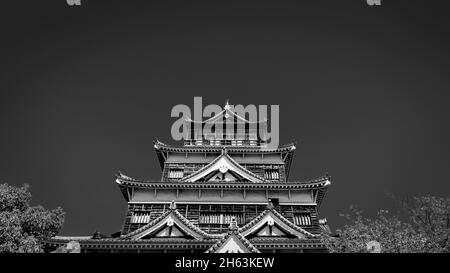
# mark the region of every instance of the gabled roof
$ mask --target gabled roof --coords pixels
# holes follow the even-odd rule
[[[285,190],[315,190],[315,204],[320,205],[326,191],[327,186],[331,184],[329,175],[317,179],[306,181],[282,182],[263,182],[259,183],[245,182],[211,181],[206,183],[202,182],[169,181],[143,180],[133,179],[120,173],[116,175],[116,181],[126,201],[130,201],[131,189],[135,187],[140,188],[165,189],[242,189],[262,189]]]
[[[210,247],[205,253],[260,253],[260,251],[253,246],[248,240],[238,233],[234,232],[230,232],[215,244]]]
[[[207,183],[201,182],[168,181],[152,180],[141,180],[127,177],[120,173],[115,175],[115,182],[124,188],[128,187],[157,188],[193,188],[197,189],[214,188],[235,189],[239,188],[246,189],[318,189],[325,188],[331,184],[329,176],[325,176],[315,179],[304,181],[274,182],[254,183],[242,182],[212,181]]]
[[[274,209],[272,205],[269,205],[268,208],[246,225],[239,229],[240,234],[245,237],[255,234],[259,231],[266,225],[270,225],[275,226],[279,229],[288,234],[295,236],[300,239],[305,239],[317,237],[317,235],[311,233],[305,230],[294,224],[284,217],[278,212]]]
[[[188,122],[197,123],[209,123],[214,122],[218,120],[223,119],[224,116],[226,118],[224,119],[235,118],[238,122],[247,123],[263,123],[268,121],[266,117],[264,120],[258,121],[250,121],[239,115],[235,112],[231,110],[231,107],[227,101],[225,105],[223,110],[214,116],[206,120],[202,121],[196,121],[189,118],[185,120]]]
[[[242,166],[233,159],[227,154],[226,150],[222,150],[222,154],[212,161],[207,165],[195,172],[185,177],[180,181],[185,182],[194,182],[198,180],[212,172],[219,170],[220,172],[224,173],[230,170],[236,173],[240,176],[250,181],[255,183],[268,182],[267,180],[251,172]]]
[[[197,240],[218,238],[222,235],[217,235],[209,234],[205,232],[193,224],[180,213],[179,213],[172,201],[170,208],[164,213],[146,225],[132,232],[127,234],[120,237],[122,239],[129,239],[138,240],[143,238],[143,237],[155,235],[162,231],[166,227],[173,226],[182,233]]]
[[[229,230],[225,236],[219,240],[206,251],[206,253],[260,253],[260,251],[253,246],[247,239],[240,234],[235,218],[232,218],[230,225]]]

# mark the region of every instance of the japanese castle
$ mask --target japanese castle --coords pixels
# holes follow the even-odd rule
[[[192,138],[185,140],[183,146],[172,146],[159,141],[154,141],[154,147],[161,169],[160,179],[140,180],[118,172],[115,178],[115,182],[128,205],[121,231],[108,237],[97,232],[93,236],[79,237],[57,236],[46,242],[47,250],[51,251],[71,241],[77,241],[83,253],[99,252],[174,253],[293,253],[326,252],[325,246],[321,241],[322,234],[331,232],[325,219],[318,219],[318,212],[331,178],[325,176],[309,181],[299,181],[289,177],[292,161],[296,149],[295,142],[273,148],[265,148],[266,142],[253,134],[248,127],[250,122],[230,109],[228,102],[222,112],[205,121],[186,120],[191,129],[195,122],[202,124],[208,121],[224,123],[230,122],[239,123],[248,131],[242,138],[232,134],[225,134],[211,138],[194,133]],[[266,126],[267,121],[258,121],[258,126]]]

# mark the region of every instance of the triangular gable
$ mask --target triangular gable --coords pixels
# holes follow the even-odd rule
[[[154,234],[154,237],[190,237],[189,235],[180,230],[177,226],[171,225],[172,226],[167,225],[160,231]],[[148,235],[143,237],[144,240],[147,236],[150,237],[151,237],[151,236]]]
[[[229,232],[225,237],[220,240],[206,251],[206,253],[260,253],[260,251],[254,247],[251,243],[237,232]]]
[[[209,234],[201,230],[201,229],[194,225],[180,213],[175,209],[170,209],[159,217],[146,225],[136,230],[121,237],[123,239],[131,239],[136,240],[163,237],[168,237],[179,238],[179,237],[199,239],[206,239],[219,238],[221,235],[215,235]]]
[[[214,253],[250,253],[251,251],[241,242],[237,236],[233,235],[233,236],[228,237],[226,241],[219,246],[217,250],[216,249]]]
[[[257,238],[258,237],[269,237],[274,236],[285,237],[289,235],[287,234],[281,230],[275,225],[270,225],[268,224],[264,226],[256,233]]]
[[[210,173],[205,176],[204,175],[204,180],[207,181],[242,181],[244,178],[238,174],[228,169],[226,172],[222,172],[220,169]]]
[[[240,234],[246,238],[258,236],[264,237],[269,236],[294,236],[301,239],[311,238],[317,236],[297,226],[288,220],[279,213],[273,209],[267,209],[254,219],[246,225],[239,229]]]
[[[215,159],[207,165],[195,172],[188,176],[184,177],[181,181],[190,182],[194,182],[200,180],[205,177],[213,173],[219,172],[225,175],[231,175],[235,177],[237,176],[248,181],[258,183],[263,182],[267,182],[265,179],[251,172],[242,166],[233,159],[223,150],[222,154]]]

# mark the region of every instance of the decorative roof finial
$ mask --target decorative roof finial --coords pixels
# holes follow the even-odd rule
[[[101,239],[102,238],[102,234],[98,231],[96,231],[91,238],[92,239]]]
[[[176,205],[174,201],[175,200],[172,200],[170,205],[169,208],[169,209],[174,210],[176,209]]]
[[[274,206],[271,200],[270,199],[268,200],[267,209],[271,210],[275,207]]]
[[[230,108],[229,102],[227,98],[226,103],[224,107],[225,110],[229,110]]]
[[[237,217],[233,216],[232,215],[230,223],[229,228],[230,231],[234,231],[238,230],[238,226],[237,223],[236,218]]]

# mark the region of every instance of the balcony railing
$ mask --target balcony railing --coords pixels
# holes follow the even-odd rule
[[[234,146],[238,147],[245,146],[256,147],[263,146],[267,143],[266,142],[261,140],[232,140],[228,139],[216,140],[208,140],[204,139],[202,140],[188,140],[184,142],[185,147],[186,146]]]

